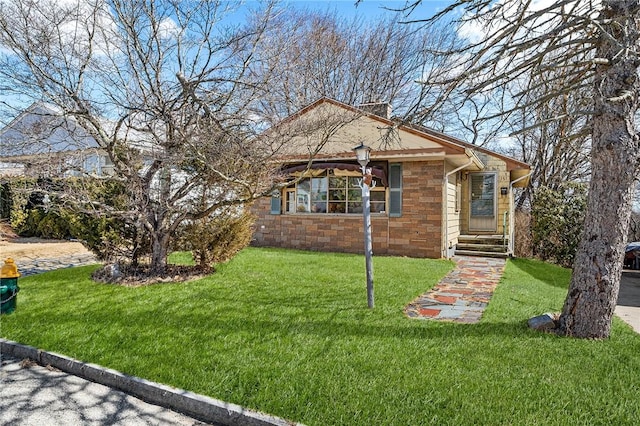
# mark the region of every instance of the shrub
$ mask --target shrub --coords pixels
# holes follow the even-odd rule
[[[586,207],[586,186],[579,184],[568,184],[556,190],[540,186],[537,190],[532,208],[532,230],[534,254],[544,260],[548,260],[567,267],[572,266],[582,232]]]
[[[54,212],[43,212],[40,221],[33,224],[35,227],[37,236],[44,238],[55,239],[67,239],[73,237],[71,236],[68,223],[64,216]],[[38,212],[38,210],[32,210],[32,212]]]
[[[533,239],[531,227],[531,222],[532,220],[530,212],[519,210],[516,209],[514,219],[515,244],[514,251],[514,256],[528,258],[533,257]]]
[[[189,223],[182,228],[177,242],[179,250],[187,250],[192,252],[195,261],[203,268],[229,260],[236,254],[250,243],[253,232],[253,226],[255,218],[246,208],[229,207],[217,211],[209,217]]]
[[[120,220],[114,218],[100,217],[87,214],[67,212],[67,219],[69,224],[70,232],[74,237],[82,241],[85,246],[100,260],[110,262],[118,258],[126,258],[136,262],[138,258],[135,252],[136,245],[135,243],[136,237],[135,232],[130,231],[132,227]]]
[[[122,219],[105,216],[99,212],[83,211],[61,203],[58,194],[67,191],[84,194],[87,199],[119,210],[126,209],[126,201],[124,187],[120,182],[113,180],[97,180],[77,178],[67,178],[63,180],[49,180],[26,178],[12,178],[7,183],[6,192],[11,194],[11,225],[19,236],[63,239],[72,238],[78,239],[101,260],[109,261],[119,257],[130,259],[135,263],[138,257],[145,252],[143,239],[132,224]]]
[[[2,182],[0,185],[0,219],[4,220],[5,219],[9,219],[11,214],[12,198],[11,194],[11,190],[9,182]]]

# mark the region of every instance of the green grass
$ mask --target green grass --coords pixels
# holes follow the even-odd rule
[[[208,278],[188,283],[126,288],[93,283],[88,279],[92,266],[58,271],[21,279],[17,312],[2,318],[0,333],[3,337],[238,404],[311,425],[467,425],[471,424],[560,425],[634,425],[640,423],[640,337],[616,318],[609,341],[593,341],[562,338],[529,330],[525,320],[546,311],[560,311],[569,278],[569,271],[531,260],[511,260],[480,324],[468,325],[407,319],[403,314],[403,306],[434,285],[453,265],[446,261],[378,257],[374,258],[376,307],[373,311],[367,309],[363,258],[359,256],[248,248]]]

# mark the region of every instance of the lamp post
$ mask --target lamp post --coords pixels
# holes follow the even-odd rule
[[[370,202],[370,188],[372,181],[371,169],[365,168],[369,162],[371,148],[362,143],[353,149],[356,154],[358,163],[361,165],[363,178],[361,184],[364,222],[364,242],[367,289],[367,300],[369,309],[374,307],[373,278],[373,271],[372,258],[373,252],[372,248],[371,227]]]

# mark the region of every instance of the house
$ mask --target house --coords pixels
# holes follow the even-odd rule
[[[83,173],[90,173],[98,175],[106,175],[112,173],[113,165],[106,154],[101,150],[93,137],[72,118],[63,116],[55,107],[42,103],[34,103],[23,111],[6,126],[0,130],[0,176],[10,176],[21,175],[45,177],[77,175]]]
[[[361,189],[359,185],[362,172],[352,148],[362,143],[372,148],[369,165],[376,185],[370,189],[373,250],[375,254],[434,258],[451,257],[457,250],[478,248],[481,242],[493,243],[482,251],[494,250],[508,256],[514,252],[513,188],[526,186],[531,167],[525,163],[426,128],[399,124],[390,119],[388,104],[367,105],[356,108],[324,97],[281,123],[279,131],[286,133],[286,128],[296,128],[309,121],[321,121],[328,117],[351,117],[334,127],[330,136],[321,128],[292,140],[279,158],[283,173],[289,178],[289,184],[270,198],[260,199],[253,208],[257,218],[253,244],[259,246],[360,253],[364,251]],[[314,151],[314,134],[317,139],[325,138]]]

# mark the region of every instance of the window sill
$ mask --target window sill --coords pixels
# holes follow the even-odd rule
[[[342,217],[361,218],[363,215],[363,213],[312,213],[292,212],[286,212],[282,215],[292,216],[307,217]],[[371,216],[374,217],[386,217],[388,216],[386,212],[382,213],[373,213],[372,211]]]

